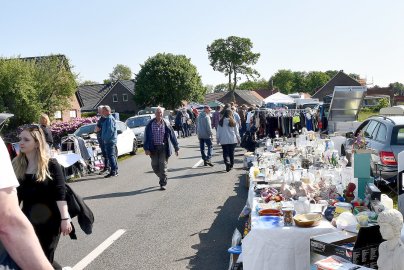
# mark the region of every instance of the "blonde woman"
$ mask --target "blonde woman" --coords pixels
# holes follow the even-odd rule
[[[216,135],[218,145],[221,144],[223,152],[223,156],[224,162],[226,166],[226,171],[229,172],[233,168],[234,162],[234,154],[236,145],[241,142],[240,141],[239,128],[233,116],[233,113],[231,109],[225,109],[223,115],[224,116],[220,119]]]
[[[44,133],[45,139],[50,148],[52,147],[53,143],[53,138],[52,133],[50,127],[50,120],[47,114],[41,114],[39,120],[40,126],[42,129]]]
[[[63,174],[61,168],[55,159],[50,159],[48,155],[47,146],[43,132],[41,127],[37,125],[32,125],[22,131],[19,136],[20,153],[17,157],[13,159],[13,168],[21,186],[17,188],[19,200],[23,202],[22,210],[32,224],[34,228],[46,257],[51,262],[55,269],[61,269],[61,266],[54,261],[54,254],[61,234],[66,235],[72,231],[67,205],[65,198],[65,184]]]

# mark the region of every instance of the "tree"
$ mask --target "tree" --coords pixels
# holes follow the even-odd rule
[[[317,90],[319,88],[323,86],[330,80],[329,76],[325,73],[320,71],[312,71],[307,74],[306,79],[307,89],[309,94],[314,94]]]
[[[279,91],[285,94],[288,94],[294,91],[294,82],[295,77],[294,73],[290,70],[278,70],[278,72],[273,75],[270,80],[271,81],[272,79],[273,85],[274,87],[279,89]]]
[[[112,73],[109,74],[109,78],[111,82],[115,82],[119,80],[130,80],[132,77],[132,73],[131,69],[127,66],[120,64],[119,64],[115,66],[112,72]]]
[[[398,95],[400,96],[404,95],[404,84],[397,82],[393,82],[395,83],[391,83],[390,82],[389,87],[393,89],[394,95]]]
[[[256,64],[260,56],[260,53],[254,53],[251,51],[253,44],[250,39],[235,36],[231,36],[226,39],[216,39],[212,44],[207,46],[208,56],[213,69],[223,73],[228,77],[228,90],[231,91],[232,99],[235,100],[234,93],[237,83],[239,79],[238,75],[245,75],[247,79],[259,77],[259,73],[250,66]]]
[[[226,83],[221,83],[223,84],[219,84],[214,87],[214,93],[225,92],[228,90],[228,84]]]
[[[297,71],[292,73],[294,77],[293,80],[293,87],[292,91],[295,92],[307,92],[307,83],[306,79],[307,73],[305,72],[301,72]]]
[[[238,88],[241,90],[252,90],[265,89],[269,89],[269,85],[268,80],[262,79],[261,80],[257,80],[253,81],[251,80],[241,83]]]
[[[329,77],[331,79],[340,71],[336,70],[328,70],[325,72]]]
[[[206,93],[214,93],[214,86],[209,84],[208,84],[204,86],[206,90]]]
[[[76,75],[71,72],[71,67],[67,58],[62,55],[51,55],[46,57],[30,58],[0,59],[0,110],[10,112],[14,114],[13,122],[16,126],[28,123],[37,122],[40,113],[46,113],[52,117],[55,111],[65,109],[70,103],[70,99],[74,94],[77,88],[76,81]]]
[[[137,103],[144,106],[152,106],[161,105],[167,108],[175,108],[181,105],[183,100],[190,101],[202,101],[207,89],[202,85],[201,78],[197,71],[196,67],[191,63],[190,59],[183,55],[177,55],[160,53],[147,59],[136,76],[136,89],[134,98]]]
[[[84,81],[79,83],[79,85],[83,86],[86,85],[91,85],[98,84],[100,83],[90,80],[86,80]]]

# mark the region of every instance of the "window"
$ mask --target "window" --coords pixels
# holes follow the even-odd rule
[[[128,95],[127,94],[123,94],[123,100],[124,102],[128,101]]]
[[[77,118],[77,111],[75,110],[70,110],[70,118]]]
[[[127,126],[122,122],[117,122],[117,130],[121,130],[122,132],[126,130],[127,128]]]
[[[372,138],[372,134],[376,127],[378,123],[379,122],[374,121],[370,121],[370,122],[366,128],[364,132],[365,137],[368,138]]]
[[[56,111],[54,115],[54,118],[57,119],[62,119],[62,111]]]
[[[385,142],[386,141],[386,137],[387,129],[385,125],[384,124],[380,124],[380,125],[376,138],[377,141]]]
[[[392,145],[404,145],[404,127],[402,126],[397,126],[393,128],[391,142]]]
[[[113,102],[118,102],[118,95],[117,94],[113,94]]]

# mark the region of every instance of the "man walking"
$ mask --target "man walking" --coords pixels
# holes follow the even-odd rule
[[[204,107],[204,111],[200,113],[197,119],[197,124],[198,128],[197,133],[200,144],[200,151],[204,162],[204,166],[210,165],[212,168],[213,164],[211,163],[212,149],[212,139],[213,135],[212,130],[210,115],[211,108],[207,105],[205,106]],[[207,147],[207,153],[205,153],[205,143]]]
[[[106,178],[112,177],[114,176],[118,176],[117,154],[116,152],[117,134],[117,130],[115,118],[111,114],[111,108],[108,106],[104,106],[102,110],[105,119],[102,124],[101,131],[101,138],[104,144],[106,156],[107,156],[109,167],[110,165],[110,170],[109,174],[104,177]]]
[[[101,138],[101,133],[102,125],[106,118],[104,117],[103,116],[103,110],[104,106],[102,105],[98,107],[98,112],[99,118],[96,125],[95,131],[97,135],[97,140],[99,144],[101,150],[104,163],[104,169],[99,173],[101,174],[107,172],[110,168],[109,169],[109,164],[106,153],[105,148],[105,146],[102,139]]]
[[[167,183],[167,167],[168,159],[172,154],[172,149],[173,147],[177,156],[178,156],[179,147],[175,133],[170,124],[166,122],[163,118],[163,108],[159,107],[156,110],[154,119],[150,120],[145,129],[145,136],[144,146],[145,154],[150,156],[151,160],[151,165],[155,174],[159,177],[159,181],[160,189],[164,190]]]
[[[21,210],[18,201],[16,188],[19,184],[13,170],[6,146],[0,137],[0,162],[1,166],[0,175],[0,269],[21,269],[44,270],[52,270],[53,268],[45,256],[34,230],[31,224]]]

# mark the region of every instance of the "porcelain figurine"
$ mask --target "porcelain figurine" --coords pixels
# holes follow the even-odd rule
[[[386,210],[380,213],[378,217],[377,221],[380,227],[380,232],[382,236],[386,241],[379,245],[379,256],[377,261],[378,269],[381,270],[404,270],[404,245],[400,238],[401,234],[401,230],[403,226],[403,217],[401,213],[394,209]]]

